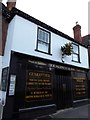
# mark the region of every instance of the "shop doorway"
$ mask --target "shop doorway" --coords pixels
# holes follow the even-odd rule
[[[57,107],[57,109],[63,109],[68,108],[72,106],[72,94],[71,79],[71,72],[69,71],[62,70],[56,69],[55,72],[55,100]]]

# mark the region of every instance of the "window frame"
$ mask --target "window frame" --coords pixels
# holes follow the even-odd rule
[[[51,33],[48,31],[40,27],[37,28],[37,40],[36,51],[40,52],[51,55]],[[39,34],[39,30],[43,30],[42,31],[47,33],[49,35],[48,38],[49,39],[48,42],[46,42],[42,40],[38,39],[39,37],[38,38]],[[39,42],[41,42],[48,45],[48,51],[47,52],[39,49],[38,46],[39,46]]]
[[[72,60],[73,62],[77,62],[80,63],[80,51],[79,44],[73,43],[72,42],[72,47],[73,45],[78,47],[77,50],[78,48],[78,53],[75,52],[73,48],[72,56]],[[74,59],[73,55],[77,55],[78,60],[74,60]]]

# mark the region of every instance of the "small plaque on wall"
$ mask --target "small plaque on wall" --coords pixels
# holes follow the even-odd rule
[[[10,82],[9,91],[9,95],[14,95],[15,91],[15,87],[16,79],[16,75],[11,75],[10,78]]]

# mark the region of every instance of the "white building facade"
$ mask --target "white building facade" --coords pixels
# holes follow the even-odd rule
[[[9,23],[6,42],[5,48],[4,55],[2,59],[2,67],[3,71],[2,76],[2,87],[5,91],[6,89],[6,99],[4,108],[3,119],[8,118],[12,119],[16,117],[20,119],[25,118],[25,119],[29,118],[33,118],[42,115],[50,114],[56,111],[56,110],[63,109],[71,107],[78,105],[87,103],[88,99],[87,86],[87,72],[89,68],[88,57],[88,49],[75,41],[75,40],[67,35],[36,19],[22,12],[15,8],[11,11],[11,15],[9,19]],[[73,52],[70,56],[66,55],[65,54],[63,59],[62,56],[61,46],[63,46],[67,43],[71,43],[73,47]]]
[[[70,43],[77,44],[73,46],[77,47],[76,48],[76,50],[78,45],[74,40],[73,42],[70,40],[54,33],[39,25],[36,25],[36,24],[21,17],[17,15],[12,19],[12,20],[9,25],[7,37],[7,40],[5,49],[5,53],[3,61],[3,67],[5,67],[9,66],[10,62],[10,57],[11,51],[13,51],[21,53],[28,55],[30,55],[46,59],[51,60],[53,61],[62,63],[62,61],[61,47],[62,46],[66,43],[72,42]],[[79,62],[77,56],[74,58],[72,58],[72,56],[66,56],[65,59],[65,64],[71,65],[79,67],[88,69],[88,52],[87,48],[83,47],[84,46],[79,45],[79,54],[80,60]],[[37,43],[37,37],[38,31],[42,32],[41,34],[45,34],[43,32],[46,32],[46,37],[50,37],[50,41],[47,42],[50,42],[45,44],[51,44],[46,46],[42,44]],[[74,60],[75,59],[76,62],[73,62]],[[49,51],[47,50],[50,49]],[[11,31],[13,32],[10,32]],[[49,41],[49,38],[48,39]],[[47,54],[44,54],[45,53]],[[83,57],[84,56],[86,57]]]

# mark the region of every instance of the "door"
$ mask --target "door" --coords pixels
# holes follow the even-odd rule
[[[56,101],[57,109],[61,109],[68,108],[72,106],[72,96],[71,81],[71,77],[70,72],[66,71],[56,70],[55,80],[56,88],[56,94],[55,92],[56,96]]]

